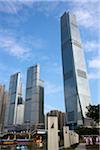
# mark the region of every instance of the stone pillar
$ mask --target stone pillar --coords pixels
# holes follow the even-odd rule
[[[69,134],[69,127],[64,126],[63,129],[64,141],[64,148],[70,147],[70,143]]]
[[[73,141],[72,136],[72,131],[70,129],[69,133],[70,143],[70,145],[73,145],[73,142],[72,139]]]
[[[51,117],[52,116],[48,116],[48,150],[58,150],[59,149],[58,146],[59,148],[58,143],[58,118],[53,116]]]
[[[14,140],[16,140],[16,132],[14,135]]]
[[[73,144],[77,143],[76,142],[76,134],[77,133],[73,132]]]
[[[75,143],[74,138],[74,131],[71,132],[71,136],[72,140],[71,138],[72,144],[73,145]]]
[[[76,143],[79,143],[79,136],[76,132]]]

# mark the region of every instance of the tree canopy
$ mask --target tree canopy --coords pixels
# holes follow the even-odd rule
[[[99,123],[100,119],[99,117],[100,109],[100,104],[96,105],[91,105],[87,106],[88,112],[87,111],[86,116],[92,119],[97,123]]]

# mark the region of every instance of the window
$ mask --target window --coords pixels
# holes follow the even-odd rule
[[[81,48],[82,48],[80,43],[75,40],[72,40],[72,44],[73,44],[78,47]]]
[[[78,69],[77,71],[78,75],[79,76],[83,78],[88,78],[86,76],[86,72]]]
[[[18,97],[18,101],[17,104],[22,104],[23,102],[23,101],[22,97]]]
[[[31,99],[32,98],[27,98],[26,101],[30,101]]]
[[[74,121],[74,111],[70,111],[72,112],[68,112],[68,121]]]

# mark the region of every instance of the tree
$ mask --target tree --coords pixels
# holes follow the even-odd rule
[[[82,135],[99,135],[99,131],[98,128],[84,127],[85,126],[81,127],[77,127],[75,130],[75,132],[81,136]]]
[[[92,119],[97,123],[99,123],[100,119],[99,117],[100,109],[100,104],[96,105],[90,105],[86,107],[88,109],[88,113],[87,111],[86,116]]]

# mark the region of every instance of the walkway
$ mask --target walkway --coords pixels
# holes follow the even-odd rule
[[[86,146],[85,148],[86,143],[80,143],[77,148],[74,149],[77,150],[86,150]]]

